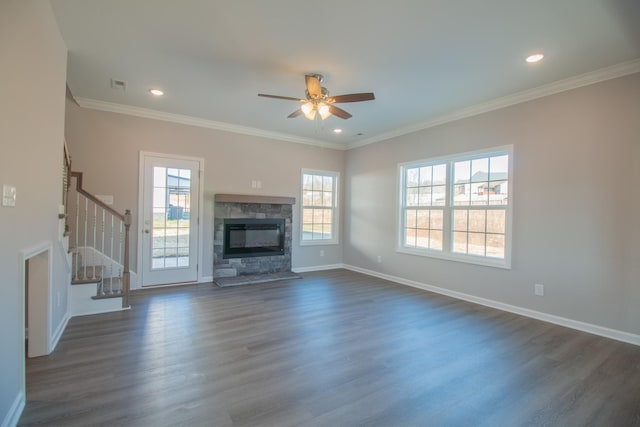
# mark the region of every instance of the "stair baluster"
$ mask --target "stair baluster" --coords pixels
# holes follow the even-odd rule
[[[68,200],[75,200],[75,206],[69,206],[70,210],[76,210],[71,217],[75,219],[75,224],[69,228],[72,232],[71,240],[74,244],[72,260],[74,265],[73,282],[96,283],[96,298],[122,297],[122,308],[129,307],[128,296],[130,288],[129,253],[129,233],[131,221],[131,212],[127,209],[124,214],[119,213],[92,194],[82,188],[82,172],[71,172],[70,177],[76,179],[76,185],[71,187],[76,193],[76,197]]]

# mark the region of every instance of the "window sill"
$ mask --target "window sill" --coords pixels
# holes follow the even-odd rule
[[[330,245],[338,245],[340,241],[336,240],[303,240],[305,241],[300,241],[300,246],[311,246]]]
[[[496,259],[470,255],[447,253],[430,250],[424,250],[405,248],[401,247],[396,249],[397,254],[398,253],[419,256],[463,263],[510,270],[511,268],[510,261],[501,259]]]

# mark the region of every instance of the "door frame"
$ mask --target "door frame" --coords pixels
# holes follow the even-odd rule
[[[144,187],[145,161],[147,157],[160,157],[168,159],[185,160],[197,162],[199,169],[199,178],[197,223],[198,230],[197,235],[198,240],[197,249],[197,283],[202,282],[203,274],[203,231],[204,225],[202,220],[204,211],[204,206],[203,202],[204,194],[204,186],[203,182],[204,174],[204,158],[172,154],[144,151],[140,151],[139,155],[138,216],[136,231],[137,235],[137,280],[133,289],[144,289],[167,285],[152,285],[143,287],[142,284],[143,273],[142,268],[143,263],[142,260],[144,251],[143,246],[143,239],[141,238],[142,228],[141,226],[144,222]],[[176,285],[194,283],[192,282],[184,282]]]

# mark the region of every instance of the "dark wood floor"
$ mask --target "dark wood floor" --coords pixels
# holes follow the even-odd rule
[[[522,425],[583,426],[640,426],[640,347],[622,343],[346,271],[306,273],[303,279],[220,289],[210,284],[150,290],[133,294],[131,311],[72,318],[54,354],[27,361],[27,403],[19,425],[246,426],[518,426]]]

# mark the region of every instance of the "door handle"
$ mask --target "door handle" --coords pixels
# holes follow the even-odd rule
[[[148,229],[144,229],[144,233],[147,234],[151,233],[150,232]]]

